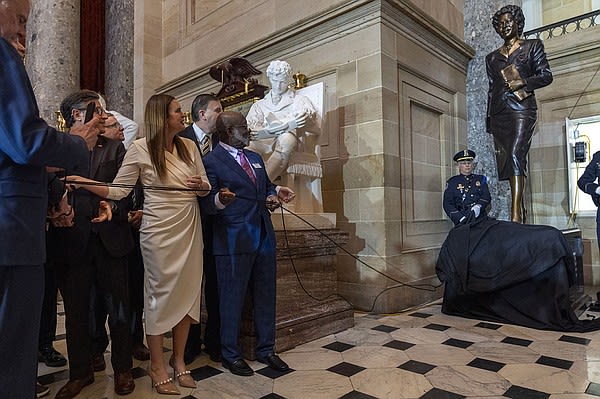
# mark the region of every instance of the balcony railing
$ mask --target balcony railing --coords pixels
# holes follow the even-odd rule
[[[545,39],[561,36],[573,32],[585,29],[600,24],[600,10],[596,10],[582,15],[561,21],[541,27],[537,29],[531,30],[524,33],[525,38],[535,38],[544,40]]]

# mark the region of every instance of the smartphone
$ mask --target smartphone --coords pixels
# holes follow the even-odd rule
[[[87,105],[86,109],[86,113],[84,123],[86,123],[90,121],[94,116],[96,110],[96,106],[95,102],[91,102]]]

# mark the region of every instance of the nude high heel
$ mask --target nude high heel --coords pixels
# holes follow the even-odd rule
[[[169,365],[173,368],[173,379],[177,381],[181,387],[193,388],[197,388],[195,380],[191,377],[191,373],[189,370],[185,370],[182,372],[178,372],[174,364],[174,359],[172,356],[169,361]]]
[[[152,388],[156,389],[157,393],[165,395],[180,395],[180,392],[175,385],[172,378],[167,378],[165,381],[155,382],[152,376],[150,369],[147,369],[147,373],[150,378]]]

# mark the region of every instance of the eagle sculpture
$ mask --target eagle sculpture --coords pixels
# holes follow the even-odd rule
[[[222,87],[216,95],[225,107],[262,98],[268,87],[260,84],[251,76],[263,73],[245,59],[240,57],[236,57],[210,68],[209,74],[213,79],[222,83]]]
[[[222,90],[226,96],[227,95],[235,93],[241,88],[247,87],[248,84],[256,84],[258,81],[251,76],[261,74],[261,71],[257,69],[249,62],[243,58],[236,57],[210,68],[209,75],[214,79],[222,83]]]

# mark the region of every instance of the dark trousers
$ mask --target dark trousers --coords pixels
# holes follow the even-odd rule
[[[253,305],[255,325],[257,340],[255,351],[257,358],[263,358],[273,352],[275,340],[276,273],[275,243],[265,235],[256,253],[248,254],[221,256],[215,256],[219,291],[220,296],[221,334],[222,357],[229,362],[242,358],[238,339],[240,328],[242,311],[247,288],[250,288]]]
[[[207,254],[205,250],[204,255],[203,271],[204,273],[204,294],[205,304],[207,311],[207,321],[204,336],[204,342],[205,350],[210,353],[220,353],[221,349],[220,326],[220,319],[219,302],[218,287],[215,257],[211,254]]]
[[[52,345],[56,337],[57,315],[57,287],[55,267],[52,261],[48,260],[44,266],[45,276],[44,286],[45,285],[42,309],[38,343],[38,348],[42,348],[44,346]]]
[[[130,319],[131,324],[130,328],[133,344],[142,344],[144,339],[143,321],[144,293],[144,266],[140,246],[139,230],[132,228],[133,237],[135,245],[128,258],[129,284],[129,292],[131,316]]]
[[[219,302],[217,280],[217,276],[214,256],[205,250],[203,254],[203,265],[204,301],[207,313],[207,321],[204,336],[204,341],[205,351],[209,353],[220,353],[221,349],[220,330],[220,321]],[[202,341],[201,334],[201,323],[191,325],[186,344],[186,351],[194,353],[200,353]],[[205,249],[207,244],[205,239]]]
[[[0,266],[0,360],[3,366],[0,370],[0,395],[4,398],[34,398],[37,372],[37,345],[44,289],[44,270],[42,265],[34,266]]]
[[[65,305],[67,349],[69,357],[70,373],[70,379],[82,378],[92,373],[91,362],[93,349],[92,342],[92,336],[96,330],[95,321],[91,314],[91,305],[95,302],[93,298],[98,297],[106,307],[112,343],[111,363],[115,372],[121,372],[131,369],[132,365],[131,350],[131,336],[129,328],[129,303],[127,263],[125,257],[115,258],[109,255],[98,236],[93,233],[89,239],[85,254],[81,260],[73,264],[63,264],[57,265],[57,277]]]
[[[144,281],[144,267],[139,242],[139,230],[131,228],[134,241],[134,248],[127,257],[129,299],[130,309],[130,329],[132,346],[136,344],[143,344],[144,336],[143,323],[142,316],[143,318],[144,295],[143,289]],[[106,330],[105,325],[108,314],[103,300],[96,299],[93,309],[93,316],[95,320],[95,331],[93,337],[92,351],[94,355],[104,354],[108,346],[109,340]]]
[[[596,230],[598,242],[599,250],[600,248],[600,207],[597,208],[596,221]]]

